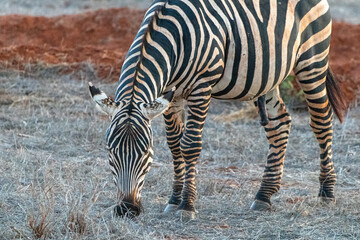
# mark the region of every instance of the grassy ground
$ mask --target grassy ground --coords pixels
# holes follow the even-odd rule
[[[345,123],[341,126],[336,120],[333,152],[338,178],[336,188],[337,202],[335,206],[323,206],[317,201],[319,163],[317,143],[308,124],[308,112],[292,112],[293,124],[286,161],[282,189],[273,198],[274,212],[254,212],[248,209],[260,184],[268,146],[265,135],[257,119],[239,120],[226,123],[222,121],[228,114],[241,108],[241,103],[213,101],[204,133],[204,147],[198,167],[197,185],[198,195],[196,206],[199,212],[197,220],[189,223],[182,223],[175,218],[165,218],[161,214],[170,194],[172,175],[170,153],[166,145],[163,121],[160,117],[153,122],[155,151],[154,166],[147,176],[143,192],[143,202],[145,213],[134,221],[114,218],[112,212],[116,194],[106,157],[104,136],[109,121],[95,110],[88,94],[87,81],[91,80],[113,95],[116,83],[100,83],[85,74],[78,77],[70,76],[57,77],[52,74],[22,77],[14,73],[1,73],[0,79],[0,239],[35,239],[40,236],[54,239],[250,239],[360,239],[360,211],[359,206],[360,186],[360,166],[358,162],[360,151],[360,108],[351,109]]]

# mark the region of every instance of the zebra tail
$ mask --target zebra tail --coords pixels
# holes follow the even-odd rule
[[[343,123],[344,119],[344,112],[346,112],[348,108],[348,106],[346,102],[342,92],[338,84],[338,81],[329,67],[327,72],[326,87],[328,97],[331,105],[336,115],[341,123]]]

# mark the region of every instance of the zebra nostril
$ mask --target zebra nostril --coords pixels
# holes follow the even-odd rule
[[[121,217],[126,217],[133,218],[139,215],[141,211],[141,207],[139,205],[131,203],[126,202],[122,202],[120,205],[116,205],[114,209],[114,212],[116,216]]]

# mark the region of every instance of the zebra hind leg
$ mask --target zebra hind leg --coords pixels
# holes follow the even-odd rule
[[[332,126],[333,112],[331,106],[329,97],[337,94],[332,88],[328,89],[328,78],[332,77],[327,67],[327,63],[326,59],[320,62],[314,61],[303,61],[299,66],[303,65],[307,67],[294,69],[296,76],[304,92],[308,105],[310,116],[310,125],[320,146],[320,173],[319,180],[320,184],[319,197],[326,202],[335,202],[334,189],[336,181],[336,175],[332,158],[332,137],[333,133]]]
[[[181,154],[180,143],[183,134],[185,117],[183,99],[174,99],[170,105],[167,111],[163,114],[166,126],[167,142],[172,154],[173,159],[174,171],[174,177],[172,193],[167,205],[164,211],[165,214],[170,214],[176,211],[181,201],[181,195],[184,181],[185,177],[185,163],[183,158]]]
[[[283,167],[286,149],[291,126],[291,118],[288,112],[286,111],[285,106],[279,94],[279,89],[277,88],[266,95],[266,106],[269,122],[264,126],[269,144],[269,152],[260,189],[256,195],[255,200],[251,206],[251,210],[271,210],[271,204],[270,200],[271,196],[279,190],[283,171]]]

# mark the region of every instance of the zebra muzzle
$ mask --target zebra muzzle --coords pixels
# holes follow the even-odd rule
[[[141,213],[141,204],[139,203],[132,203],[124,201],[123,200],[120,204],[115,206],[114,211],[115,216],[133,218],[137,216]]]

